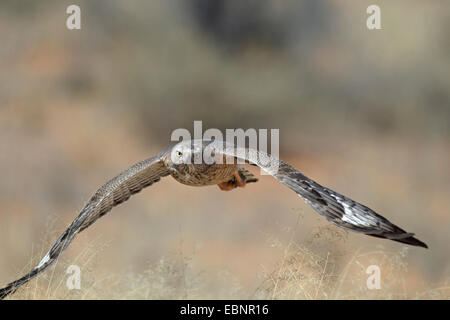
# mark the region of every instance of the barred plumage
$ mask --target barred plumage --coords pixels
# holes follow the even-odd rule
[[[426,244],[413,237],[414,235],[396,226],[369,208],[351,199],[321,185],[310,179],[288,164],[274,157],[259,151],[245,148],[236,148],[232,145],[219,141],[195,140],[182,142],[166,149],[156,156],[138,163],[128,169],[109,181],[96,192],[63,234],[59,238],[36,267],[23,277],[9,284],[4,288],[0,289],[0,299],[5,297],[53,264],[70,244],[76,235],[88,227],[114,207],[127,200],[134,194],[158,181],[163,177],[171,175],[179,182],[193,186],[201,186],[217,184],[223,190],[231,190],[237,187],[242,187],[247,183],[259,181],[254,175],[235,162],[236,158],[258,166],[298,194],[316,211],[332,223],[345,229],[366,234],[375,237],[384,238],[408,244],[427,248]],[[230,163],[196,164],[194,160],[208,147],[212,149],[212,155],[223,160],[230,156],[234,160]],[[269,160],[267,164],[261,159]]]

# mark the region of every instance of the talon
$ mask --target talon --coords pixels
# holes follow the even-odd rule
[[[240,172],[236,172],[234,175],[236,183],[237,186],[240,187],[245,187],[245,182],[241,177],[239,173]]]

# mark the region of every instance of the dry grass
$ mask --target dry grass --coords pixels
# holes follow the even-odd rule
[[[341,248],[349,233],[332,226],[318,226],[304,243],[294,240],[298,228],[290,228],[288,232],[290,237],[289,242],[285,245],[275,237],[268,236],[268,242],[271,247],[280,247],[284,254],[275,267],[269,270],[263,266],[258,274],[261,283],[255,288],[245,287],[229,272],[222,271],[212,272],[197,269],[195,256],[186,256],[183,251],[171,254],[148,266],[147,270],[140,274],[129,272],[120,275],[114,274],[106,275],[101,272],[101,256],[102,246],[98,244],[98,240],[86,246],[76,258],[70,261],[63,257],[52,268],[24,286],[7,299],[241,299],[303,299],[307,300],[328,299],[450,299],[450,278],[436,286],[426,286],[419,290],[408,289],[409,273],[407,259],[409,247],[403,246],[397,251],[387,251],[381,247],[377,250],[369,251],[360,248],[354,252]],[[66,272],[69,265],[78,265],[82,271],[81,290],[67,288],[66,282],[69,276]],[[369,265],[378,265],[381,271],[381,289],[368,289],[366,283],[368,276],[366,270]],[[42,250],[21,273],[29,269],[37,263],[44,252]],[[297,227],[302,217],[298,214]]]
[[[438,286],[425,285],[420,291],[415,291],[408,287],[409,275],[407,256],[410,247],[403,246],[397,251],[389,251],[380,246],[378,250],[368,251],[360,248],[353,252],[343,249],[339,245],[346,240],[347,232],[331,226],[317,228],[312,234],[309,240],[304,243],[299,243],[292,240],[285,246],[283,257],[274,270],[264,273],[262,282],[252,297],[264,299],[304,299],[308,300],[325,299],[450,299],[450,278]],[[380,289],[368,289],[367,280],[371,274],[366,273],[367,268],[372,265],[380,267],[381,285]]]
[[[405,260],[407,248],[403,248],[397,252],[392,252],[380,250],[361,253],[357,252],[343,265],[329,252],[324,255],[318,255],[307,248],[300,245],[294,247],[291,254],[287,255],[280,263],[279,268],[266,275],[264,282],[255,294],[255,298],[270,299],[304,299],[308,300],[327,299],[450,299],[450,281],[446,281],[444,285],[426,288],[419,291],[413,291],[407,288],[408,269]],[[371,265],[379,266],[381,271],[381,289],[369,289],[366,284],[367,279],[370,275],[366,273],[366,268]]]
[[[399,225],[416,234],[430,246],[430,250],[412,249],[405,252],[399,244],[343,232],[331,226],[316,228],[309,237],[304,235],[312,226],[327,225],[309,208],[297,232],[286,234],[281,229],[295,224],[295,216],[289,215],[290,207],[305,208],[298,197],[268,177],[245,189],[224,194],[213,187],[200,190],[181,186],[168,178],[124,204],[81,235],[54,267],[13,295],[13,299],[55,299],[266,298],[271,299],[448,298],[450,263],[448,244],[450,172],[449,80],[448,7],[441,3],[403,1],[383,4],[383,31],[367,33],[364,13],[370,1],[323,2],[325,11],[318,11],[321,21],[329,21],[320,34],[295,39],[291,49],[249,45],[233,52],[221,49],[183,17],[181,1],[81,1],[83,32],[69,32],[62,24],[66,3],[49,0],[32,7],[16,1],[0,2],[0,70],[0,138],[0,286],[31,269],[96,188],[132,163],[154,155],[169,143],[170,132],[177,128],[192,129],[193,120],[204,120],[204,128],[280,128],[280,156],[312,178],[369,206]],[[77,263],[82,269],[82,291],[66,290],[66,266]],[[382,290],[367,291],[365,268],[371,264],[381,265]],[[50,213],[58,214],[57,233],[45,232],[43,222]],[[30,252],[30,244],[46,244]],[[176,243],[185,240],[184,248]]]

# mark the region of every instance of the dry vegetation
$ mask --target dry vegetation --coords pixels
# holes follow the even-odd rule
[[[327,299],[450,299],[450,278],[434,286],[427,284],[415,290],[408,289],[408,266],[407,257],[410,247],[402,246],[395,251],[386,250],[381,246],[373,251],[364,251],[362,247],[352,253],[340,246],[347,238],[347,232],[328,225],[315,228],[307,240],[300,244],[295,240],[295,234],[298,230],[297,226],[289,231],[289,242],[285,245],[272,236],[266,243],[272,247],[279,247],[283,253],[281,258],[271,270],[262,265],[257,272],[258,283],[255,288],[244,287],[230,272],[219,270],[212,274],[199,269],[195,262],[196,257],[185,256],[181,250],[150,265],[140,274],[129,272],[121,275],[98,273],[101,268],[101,247],[97,244],[87,245],[76,258],[70,261],[62,257],[49,271],[31,281],[7,299],[302,299],[306,300]],[[381,289],[368,289],[366,283],[368,276],[366,270],[369,265],[378,265],[381,271]],[[69,276],[66,272],[69,265],[78,265],[81,270],[81,289],[68,289],[66,283]],[[23,272],[35,265],[39,259],[33,259]],[[301,220],[299,215],[297,223]]]
[[[214,187],[198,189],[181,186],[168,177],[117,208],[78,237],[53,268],[13,295],[11,299],[161,299],[165,298],[378,299],[449,298],[450,188],[450,76],[449,7],[445,2],[401,1],[383,3],[383,31],[370,33],[365,28],[365,10],[371,1],[314,1],[310,8],[305,1],[278,1],[277,15],[252,20],[251,29],[269,37],[256,37],[231,30],[209,35],[180,0],[81,1],[83,25],[81,32],[70,32],[64,28],[66,1],[30,1],[3,0],[0,4],[0,259],[0,287],[31,269],[100,184],[134,163],[153,155],[169,144],[171,130],[182,127],[191,130],[194,120],[204,120],[204,128],[280,128],[280,156],[315,180],[365,204],[424,240],[431,249],[405,248],[400,244],[343,232],[326,223],[289,190],[267,176],[244,189],[225,193]],[[67,291],[65,267],[74,263],[82,267],[82,290]],[[367,290],[365,268],[373,263],[382,267],[382,290]],[[272,37],[286,28],[291,32],[281,41]],[[246,22],[246,15],[235,15],[235,26]],[[240,0],[225,0],[240,6]]]

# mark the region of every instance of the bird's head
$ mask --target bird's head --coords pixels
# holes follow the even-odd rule
[[[172,147],[168,155],[167,160],[171,164],[169,165],[177,167],[179,166],[196,165],[200,165],[205,164],[204,157],[204,150],[207,145],[206,141],[202,140],[187,140],[178,143]]]
[[[168,154],[167,154],[165,162],[170,167],[180,170],[188,167],[197,169],[204,168],[214,164],[219,164],[224,163],[224,158],[222,154],[216,152],[217,143],[215,143],[209,140],[186,140],[174,145]]]

